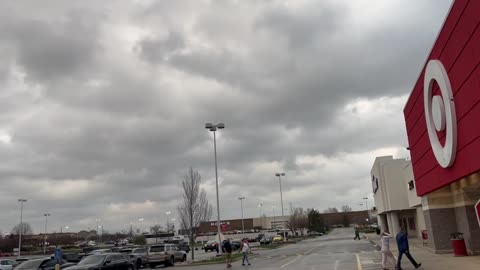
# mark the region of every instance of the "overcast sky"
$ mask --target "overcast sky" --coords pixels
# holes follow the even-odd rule
[[[210,202],[215,206],[215,182],[212,133],[204,129],[205,122],[224,122],[226,126],[217,136],[221,217],[240,218],[240,204],[236,197],[244,196],[245,217],[257,217],[262,212],[272,216],[272,205],[276,205],[276,214],[281,212],[278,180],[273,173],[284,172],[283,187],[284,208],[297,207],[324,209],[348,204],[359,211],[363,196],[371,197],[370,170],[376,155],[409,156],[404,148],[407,144],[402,110],[451,4],[451,0],[365,0],[275,1],[271,0],[45,1],[26,1],[1,1],[0,6],[0,200],[1,210],[0,231],[8,233],[19,220],[19,198],[29,199],[24,208],[24,221],[31,223],[35,232],[43,232],[43,213],[51,213],[49,231],[59,231],[61,226],[69,226],[69,231],[95,228],[96,218],[110,231],[122,230],[144,218],[144,227],[174,217],[181,193],[181,181],[190,166],[199,171]],[[173,211],[168,218],[165,211]]]

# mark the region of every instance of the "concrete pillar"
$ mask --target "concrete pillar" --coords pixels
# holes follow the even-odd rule
[[[401,231],[400,226],[398,215],[396,212],[392,212],[390,213],[391,219],[391,224],[390,233],[394,236],[398,234]]]
[[[379,214],[377,217],[379,228],[382,232],[386,230],[387,228],[388,230],[388,223],[387,219],[386,214]]]

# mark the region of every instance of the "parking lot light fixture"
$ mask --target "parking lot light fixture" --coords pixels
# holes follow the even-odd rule
[[[21,251],[22,237],[23,227],[24,229],[23,222],[23,206],[26,201],[27,203],[27,200],[25,199],[18,199],[18,203],[19,201],[21,205],[20,210],[20,220],[19,237],[19,242],[18,253],[18,257],[22,256],[21,255]]]
[[[368,204],[368,197],[365,197],[361,199],[365,200],[366,210],[369,211]]]
[[[48,216],[50,216],[49,212],[48,214],[47,212],[45,215],[44,213],[45,219],[45,226],[44,241],[44,249],[43,247],[44,254],[46,254],[47,238],[47,224]]]
[[[285,173],[276,173],[275,176],[277,176],[279,180],[280,192],[281,200],[282,220],[283,236],[285,242],[286,240],[285,223],[284,209],[283,204],[283,194],[282,189],[281,176],[285,176]]]
[[[245,197],[239,197],[238,199],[240,200],[241,204],[241,214],[242,230],[242,234],[246,233],[245,232],[244,223],[243,208],[243,199],[244,201]]]
[[[215,125],[211,123],[205,123],[205,128],[212,132],[213,132],[214,142],[214,153],[215,169],[216,189],[217,210],[217,233],[219,238],[219,242],[221,242],[221,236],[220,238],[221,233],[220,226],[221,219],[220,218],[220,208],[219,197],[218,176],[217,156],[216,145],[216,132],[218,129],[222,129],[226,128],[224,123],[219,123]],[[223,253],[222,249],[219,249],[219,253],[221,254]]]
[[[257,205],[259,208],[259,218],[263,217],[262,216],[262,208],[263,204],[259,204]]]

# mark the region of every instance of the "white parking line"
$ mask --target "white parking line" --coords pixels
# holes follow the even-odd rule
[[[281,266],[281,268],[283,268],[287,266],[295,261],[300,257],[301,257],[301,255],[294,258],[294,259],[287,263]]]
[[[316,248],[318,247],[314,247],[308,250],[309,251],[304,252],[305,255],[309,252],[315,249]]]

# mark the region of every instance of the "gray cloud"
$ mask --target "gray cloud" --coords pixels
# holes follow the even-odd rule
[[[240,194],[246,197],[245,208],[247,216],[258,216],[258,203],[264,204],[263,212],[272,214],[271,204],[279,205],[278,182],[273,173],[285,170],[284,189],[285,205],[322,208],[349,204],[358,209],[359,199],[370,193],[369,172],[375,156],[389,154],[406,155],[401,149],[406,144],[402,108],[447,11],[450,1],[426,1],[416,6],[400,1],[362,8],[355,2],[320,1],[283,3],[276,1],[172,1],[156,1],[151,4],[104,2],[100,8],[93,0],[74,3],[59,1],[52,5],[10,2],[0,4],[0,90],[0,186],[0,203],[6,210],[0,224],[0,231],[8,232],[18,220],[18,197],[28,198],[24,218],[33,224],[36,231],[42,230],[43,212],[52,212],[52,230],[68,225],[74,230],[93,228],[98,217],[109,230],[121,230],[145,217],[146,224],[166,220],[165,211],[175,211],[181,189],[179,184],[190,165],[200,171],[209,198],[213,203],[215,196],[212,134],[203,128],[205,122],[225,122],[227,127],[217,134],[221,211],[224,218],[238,217],[240,210],[233,200]]]

